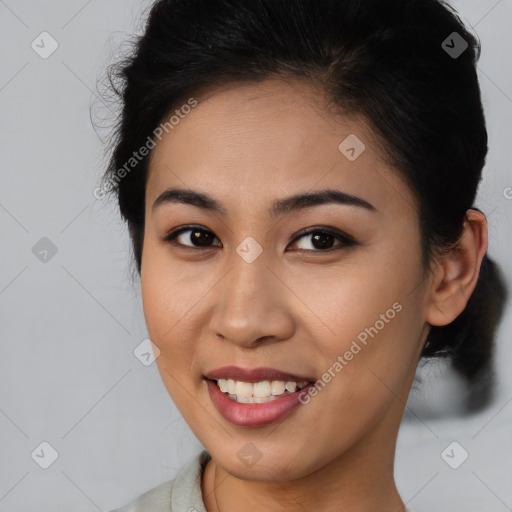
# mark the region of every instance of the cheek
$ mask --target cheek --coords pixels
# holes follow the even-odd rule
[[[162,250],[149,243],[144,248],[141,269],[141,290],[144,316],[149,336],[152,341],[160,350],[160,356],[156,361],[159,368],[163,366],[170,369],[169,365],[173,361],[182,361],[182,357],[178,359],[174,353],[180,349],[177,334],[180,324],[179,320],[184,317],[185,313],[183,294],[183,287],[178,285],[176,278],[176,273],[171,271],[168,260],[161,256]],[[162,373],[162,377],[166,380],[166,376]]]
[[[370,257],[359,259],[350,264],[331,269],[319,268],[308,269],[307,276],[295,277],[292,286],[295,293],[302,301],[304,327],[313,331],[311,334],[327,353],[344,348],[348,349],[352,340],[359,338],[362,342],[372,334],[390,334],[397,329],[397,323],[403,315],[402,309],[407,305],[416,303],[416,298],[411,292],[413,282],[417,279],[414,269],[409,262],[408,267],[398,265],[390,260],[385,261],[380,253],[375,259],[381,262],[373,263]]]
[[[406,297],[390,292],[383,302],[379,299],[359,302],[358,310],[353,310],[353,316],[342,313],[338,316],[336,333],[340,333],[337,341],[329,346],[324,344],[325,370],[321,380],[330,379],[333,384],[328,384],[333,390],[326,394],[326,400],[333,408],[340,407],[361,416],[361,421],[368,419],[379,410],[384,410],[393,399],[398,398],[400,402],[406,403],[409,388],[405,385],[413,375],[416,369],[418,352],[421,347],[421,338],[423,323],[419,317],[420,297],[414,294]],[[341,417],[337,420],[344,424],[344,419]],[[361,404],[365,404],[365,410],[360,409]]]
[[[176,406],[182,411],[187,408],[187,402],[190,398],[192,384],[186,380],[191,378],[192,373],[191,368],[195,357],[193,345],[183,331],[186,326],[187,311],[190,315],[191,303],[197,302],[197,297],[189,286],[184,286],[177,273],[170,268],[168,258],[163,258],[158,250],[152,251],[148,244],[144,254],[141,269],[141,289],[144,315],[149,336],[152,341],[159,349],[160,353],[155,361],[163,383]],[[192,302],[193,295],[196,299]]]
[[[158,265],[148,264],[147,268],[142,270],[141,275],[141,289],[144,315],[149,334],[152,340],[162,349],[162,342],[165,337],[165,333],[171,329],[173,324],[173,317],[175,310],[168,281],[164,273],[160,272]]]
[[[144,314],[149,333],[164,346],[168,339],[172,339],[179,328],[180,324],[200,296],[199,282],[183,265],[175,266],[164,247],[159,247],[153,242],[148,242],[144,248],[141,267],[141,289]]]
[[[144,247],[141,269],[141,289],[144,315],[150,339],[161,350],[156,362],[163,380],[173,397],[180,393],[180,387],[173,377],[179,377],[180,382],[184,382],[197,373],[196,365],[198,360],[197,353],[199,345],[196,341],[200,339],[202,327],[206,321],[202,313],[202,302],[215,283],[215,276],[207,279],[208,272],[201,273],[204,278],[198,279],[198,263],[180,264],[174,263],[165,249],[150,242]]]
[[[416,356],[421,327],[418,323],[414,306],[410,302],[401,301],[402,310],[397,304],[396,309],[375,307],[375,304],[367,304],[369,310],[377,314],[369,314],[366,310],[359,311],[359,317],[355,322],[351,317],[339,316],[338,329],[339,336],[335,343],[322,346],[323,372],[319,377],[326,385],[319,385],[320,390],[312,401],[317,400],[320,408],[328,414],[329,421],[320,422],[317,426],[316,436],[327,439],[333,439],[340,450],[345,449],[353,443],[392,408],[399,417],[402,404],[406,404],[409,391],[409,381],[413,377],[416,367]],[[379,316],[382,310],[388,323]],[[339,432],[344,432],[344,436],[339,436]]]
[[[412,253],[407,256],[408,260],[379,252],[379,257],[358,260],[355,264],[328,276],[308,275],[308,283],[302,282],[297,295],[303,294],[310,298],[309,307],[318,316],[304,327],[310,330],[311,338],[315,340],[320,361],[319,370],[324,375],[324,379],[339,382],[332,386],[337,401],[357,396],[362,400],[375,394],[374,386],[381,388],[386,384],[392,389],[396,389],[414,366],[424,323],[422,313],[423,296],[420,267]]]

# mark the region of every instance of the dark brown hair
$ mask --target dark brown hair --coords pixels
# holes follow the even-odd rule
[[[387,157],[417,196],[424,261],[428,265],[433,255],[455,246],[460,237],[466,213],[473,206],[487,151],[487,134],[476,68],[480,47],[474,36],[468,32],[453,9],[439,0],[158,0],[151,8],[144,33],[136,38],[130,56],[110,68],[110,82],[121,101],[122,107],[112,145],[112,155],[104,179],[118,202],[122,216],[127,221],[138,273],[141,265],[148,156],[119,180],[119,171],[132,156],[134,150],[143,146],[159,124],[177,107],[199,92],[209,88],[237,81],[256,82],[275,77],[304,78],[320,85],[331,102],[347,112],[363,116],[383,143]],[[422,353],[425,358],[451,356],[455,368],[470,380],[476,379],[490,365],[494,337],[506,297],[506,289],[498,268],[486,254],[481,267],[477,286],[463,313],[448,326],[432,327]]]

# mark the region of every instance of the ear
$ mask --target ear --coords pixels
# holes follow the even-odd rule
[[[466,213],[461,239],[456,248],[440,258],[434,271],[434,277],[432,284],[430,302],[428,306],[426,321],[432,326],[442,326],[451,323],[464,309],[477,283],[480,270],[481,263],[487,251],[488,243],[487,221],[484,214],[476,210],[470,209]]]

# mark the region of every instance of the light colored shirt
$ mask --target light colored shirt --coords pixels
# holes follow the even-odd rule
[[[205,466],[211,457],[207,451],[203,450],[189,461],[178,473],[174,479],[163,483],[141,495],[133,501],[121,507],[110,512],[207,512],[202,498],[201,485],[202,476]],[[408,507],[405,512],[414,512]]]

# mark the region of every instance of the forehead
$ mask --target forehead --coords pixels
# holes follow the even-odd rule
[[[328,108],[326,100],[317,88],[305,83],[270,80],[255,84],[232,84],[214,90],[196,99],[198,103],[188,114],[180,116],[179,122],[158,142],[151,156],[147,192],[148,198],[153,198],[167,186],[178,186],[217,192],[220,197],[226,190],[239,201],[264,201],[293,192],[328,187],[335,187],[351,194],[373,196],[374,203],[396,202],[397,193],[405,200],[412,204],[412,196],[395,171],[385,164],[378,152],[375,136],[361,119],[341,115]],[[355,147],[355,160],[352,153],[346,154],[347,145]]]

